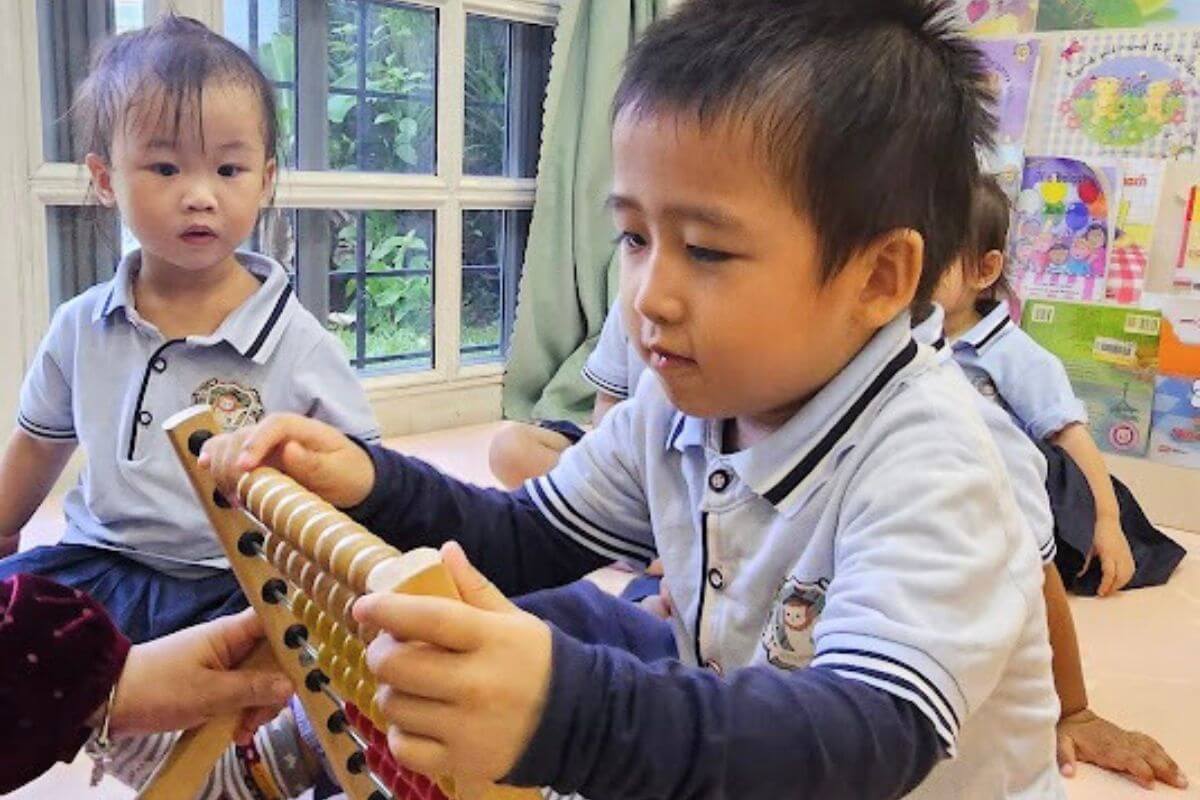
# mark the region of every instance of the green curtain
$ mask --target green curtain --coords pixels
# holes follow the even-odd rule
[[[516,419],[585,419],[590,411],[594,392],[582,379],[579,373],[599,334],[610,302],[617,292],[614,234],[604,203],[611,183],[610,112],[623,61],[631,44],[650,23],[666,14],[671,0],[569,0],[563,5],[552,55],[545,107],[538,183],[503,394],[504,416]]]

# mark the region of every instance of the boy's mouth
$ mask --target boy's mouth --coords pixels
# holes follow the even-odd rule
[[[648,349],[650,366],[657,371],[681,368],[696,365],[694,360],[664,348],[649,345]]]
[[[216,232],[206,226],[189,226],[179,237],[187,243],[197,245],[209,243],[217,238]]]

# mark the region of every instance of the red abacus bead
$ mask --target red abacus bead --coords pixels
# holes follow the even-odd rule
[[[360,712],[356,705],[352,703],[345,703],[345,714],[348,722],[353,726],[357,728],[360,717]]]

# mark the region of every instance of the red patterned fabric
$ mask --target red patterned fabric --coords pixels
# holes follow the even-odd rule
[[[1110,254],[1105,289],[1106,297],[1109,301],[1125,305],[1135,304],[1139,301],[1144,283],[1148,262],[1148,257],[1144,249],[1136,245],[1130,245],[1123,247],[1114,247]]]
[[[71,761],[90,733],[83,723],[105,699],[123,668],[131,643],[114,626],[103,609],[87,595],[44,578],[22,574],[0,582],[0,795],[37,778],[57,761]]]

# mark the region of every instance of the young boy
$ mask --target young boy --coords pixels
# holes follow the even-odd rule
[[[613,210],[621,233],[622,305],[640,322],[635,343],[655,374],[544,476],[513,495],[465,486],[410,458],[355,444],[325,425],[293,416],[274,417],[250,432],[208,442],[205,459],[227,493],[240,472],[268,459],[402,547],[441,543],[452,534],[501,591],[513,593],[564,583],[615,557],[644,564],[658,551],[677,612],[671,619],[681,660],[644,661],[638,636],[594,620],[589,643],[515,610],[450,546],[443,551],[466,603],[391,595],[364,598],[355,614],[388,631],[371,646],[370,665],[388,686],[379,697],[397,757],[421,771],[552,787],[596,797],[809,796],[1062,797],[1054,755],[1055,700],[1037,549],[1016,504],[999,457],[962,374],[910,338],[908,307],[924,303],[964,238],[977,146],[990,139],[979,54],[947,27],[951,5],[927,0],[692,0],[651,30],[633,52],[615,104]],[[778,636],[794,597],[808,607],[801,631]]]
[[[489,466],[496,477],[506,488],[515,489],[527,480],[547,473],[556,465],[563,451],[580,440],[586,432],[573,422],[562,420],[542,420],[535,423],[506,422],[494,437],[489,448]],[[591,419],[592,426],[598,426],[606,413],[617,403],[628,398],[633,392],[646,365],[629,341],[619,303],[615,302],[611,307],[594,350],[589,356],[582,371],[583,378],[596,390]]]

